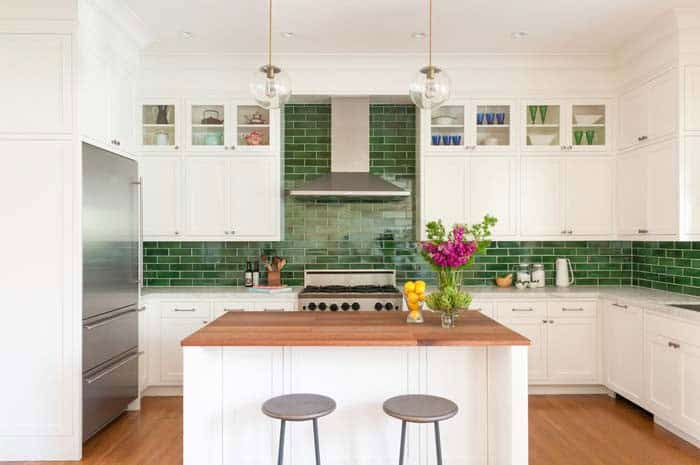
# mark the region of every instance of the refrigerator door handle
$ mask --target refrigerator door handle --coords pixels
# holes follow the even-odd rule
[[[120,368],[139,356],[143,355],[144,351],[140,351],[129,356],[121,361],[115,365],[109,367],[95,375],[91,377],[85,379],[86,384],[92,384],[96,382],[104,377]]]
[[[138,181],[131,183],[138,186],[139,206],[139,221],[138,254],[138,280],[139,290],[143,289],[143,253],[144,231],[144,220],[143,207],[144,203],[143,198],[143,178],[140,176]]]
[[[92,324],[87,324],[82,327],[86,330],[89,331],[108,324],[112,321],[119,318],[132,313],[142,311],[142,308],[134,308],[121,313],[117,315],[104,319]]]

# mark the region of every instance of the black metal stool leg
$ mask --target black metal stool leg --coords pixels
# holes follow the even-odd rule
[[[439,422],[436,421],[434,424],[435,430],[436,453],[437,455],[437,465],[443,465],[442,459],[442,455],[441,444],[440,435]]]
[[[403,465],[404,460],[405,446],[405,442],[406,430],[407,422],[402,420],[401,441],[400,446],[400,450],[399,465]]]
[[[313,420],[314,443],[315,449],[315,453],[316,465],[320,465],[320,449],[319,444],[318,427],[317,420],[315,417]]]
[[[282,465],[283,463],[284,450],[285,432],[286,421],[281,419],[280,434],[278,450],[278,459],[277,463],[278,465]]]

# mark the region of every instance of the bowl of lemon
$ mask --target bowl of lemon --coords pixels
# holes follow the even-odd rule
[[[407,323],[423,323],[424,321],[422,314],[422,310],[424,305],[426,294],[425,295],[426,287],[426,282],[418,280],[420,281],[407,281],[404,285],[404,296],[409,312],[408,310]]]

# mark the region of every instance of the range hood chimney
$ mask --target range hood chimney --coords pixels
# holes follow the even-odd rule
[[[290,191],[288,195],[298,197],[350,197],[393,198],[411,196],[409,192],[379,177],[369,173],[369,97],[332,97],[331,102],[331,172]]]

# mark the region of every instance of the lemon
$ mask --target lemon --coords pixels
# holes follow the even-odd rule
[[[407,299],[408,303],[410,303],[417,304],[419,300],[419,296],[415,292],[411,292],[407,294]]]
[[[425,301],[425,293],[423,292],[416,292],[418,296],[418,300],[422,302],[423,301]]]
[[[419,293],[424,293],[426,289],[426,283],[423,281],[420,280],[415,282],[415,292],[421,294]]]
[[[409,301],[408,306],[410,311],[418,311],[419,307],[419,304],[417,303],[410,303]]]
[[[420,312],[416,310],[411,310],[409,313],[409,317],[414,320],[416,320],[420,318]]]
[[[407,281],[404,286],[404,289],[407,294],[410,293],[414,292],[415,288],[415,283],[411,281]]]

